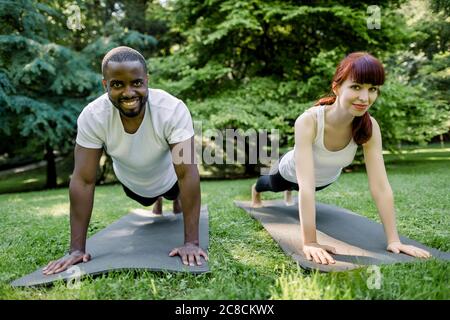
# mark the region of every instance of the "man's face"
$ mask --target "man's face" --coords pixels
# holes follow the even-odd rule
[[[106,68],[105,77],[102,82],[108,93],[109,98],[113,105],[120,111],[121,115],[129,118],[133,118],[139,115],[143,112],[146,103],[148,99],[148,77],[140,61],[129,61],[119,62],[109,61]]]

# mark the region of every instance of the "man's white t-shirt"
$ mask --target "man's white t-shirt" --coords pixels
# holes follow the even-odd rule
[[[194,134],[192,119],[188,109],[182,101],[162,90],[149,88],[149,93],[143,120],[137,131],[132,134],[125,132],[120,116],[119,110],[110,102],[107,92],[86,106],[81,113],[77,120],[78,127],[76,143],[82,147],[98,149],[103,148],[112,157],[114,171],[119,181],[135,193],[144,197],[155,197],[169,190],[176,182],[177,178],[172,161],[169,145],[184,141],[191,138]]]

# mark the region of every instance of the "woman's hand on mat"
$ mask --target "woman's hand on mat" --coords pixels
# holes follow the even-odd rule
[[[407,245],[400,243],[402,242],[392,242],[387,246],[387,250],[392,252],[398,254],[401,252],[405,253],[411,256],[421,258],[427,258],[431,257],[431,254],[427,251],[423,249],[411,245]]]
[[[334,247],[323,245],[321,245],[317,243],[308,243],[303,245],[303,251],[306,256],[307,260],[312,260],[316,263],[323,264],[333,264],[336,262],[335,261],[328,252],[330,252],[336,255],[336,251]]]
[[[87,253],[77,250],[76,250],[71,252],[71,253],[68,257],[64,257],[58,260],[49,262],[47,266],[43,270],[43,275],[49,275],[58,273],[66,270],[71,266],[81,262],[88,262],[91,258],[91,254]]]
[[[208,258],[208,257],[206,253],[197,244],[188,242],[183,245],[185,246],[174,248],[169,254],[169,256],[173,257],[174,256],[179,255],[181,258],[184,265],[195,266],[196,264],[198,265],[202,265],[201,258],[202,256],[207,262]]]

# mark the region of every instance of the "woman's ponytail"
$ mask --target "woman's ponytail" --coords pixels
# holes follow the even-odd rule
[[[371,138],[372,134],[372,122],[370,116],[368,112],[365,112],[362,116],[354,118],[352,124],[352,132],[353,140],[354,140],[356,144],[361,145],[365,143]]]

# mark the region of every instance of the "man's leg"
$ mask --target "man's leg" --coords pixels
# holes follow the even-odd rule
[[[179,194],[177,198],[173,200],[173,212],[174,214],[178,214],[182,213],[182,207],[181,202]]]
[[[146,206],[150,206],[153,204],[158,201],[159,197],[149,198],[143,197],[139,195],[136,194],[124,185],[122,184],[125,194],[130,198],[136,201],[142,205],[148,207]]]
[[[158,197],[157,201],[154,203],[152,211],[153,214],[161,215],[162,213],[163,199],[162,197]]]
[[[180,198],[180,192],[178,184],[178,182],[176,182],[172,188],[164,194],[162,196],[168,200],[172,200],[173,204],[173,213],[176,214],[182,213],[182,206]]]

